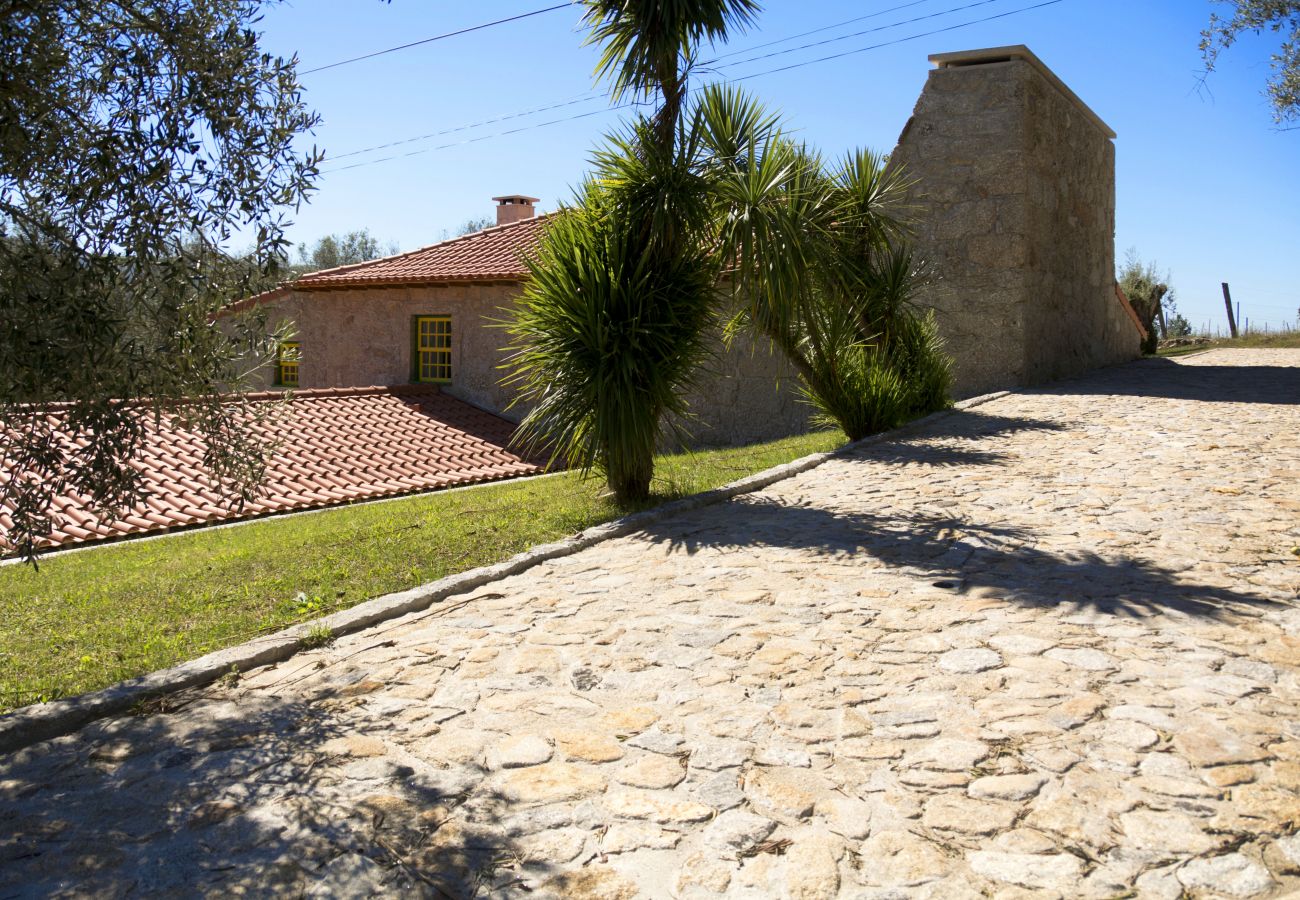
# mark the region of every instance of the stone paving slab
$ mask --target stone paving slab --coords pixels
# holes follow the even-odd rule
[[[698,510],[517,575],[226,684],[174,696],[152,714],[108,720],[0,759],[0,897],[167,895],[650,897],[1280,897],[1300,889],[1300,546],[1300,351],[1216,351],[1178,361],[1150,360],[1003,398],[725,504]]]

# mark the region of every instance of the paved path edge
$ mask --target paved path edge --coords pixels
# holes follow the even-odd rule
[[[241,672],[288,659],[303,649],[303,639],[311,630],[326,627],[338,638],[423,609],[445,599],[520,573],[542,562],[574,554],[604,541],[630,534],[671,516],[719,503],[809,471],[828,461],[873,444],[904,437],[949,416],[1016,393],[1017,388],[970,398],[891,430],[863,438],[832,451],[814,454],[760,472],[727,485],[624,516],[550,544],[538,545],[503,562],[452,575],[407,590],[376,597],[348,609],[171,667],[71,698],[24,707],[0,718],[0,755],[71,733],[93,721],[131,710],[164,695],[209,684],[234,671]]]

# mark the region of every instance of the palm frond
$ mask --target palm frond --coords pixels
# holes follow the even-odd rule
[[[754,0],[584,0],[583,24],[590,30],[586,43],[601,45],[601,52],[596,69],[597,76],[608,81],[613,99],[645,99],[655,91],[676,86],[681,77],[678,67],[684,62],[689,66],[701,42],[724,43],[730,31],[741,31],[755,20],[761,6]]]

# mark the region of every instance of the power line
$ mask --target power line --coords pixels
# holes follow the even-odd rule
[[[424,39],[384,49],[300,72],[299,75],[306,75],[331,69],[402,50],[509,23],[569,7],[571,3],[564,3],[502,19],[473,26],[437,35]]]
[[[725,64],[716,68],[725,69],[834,43],[911,24],[1002,1],[1003,0],[977,0],[975,2],[902,21],[888,24],[845,35],[806,44],[797,47],[780,50],[754,57]]]
[[[1262,309],[1286,312],[1292,312],[1296,311],[1296,307],[1288,305],[1284,305],[1264,303],[1260,303],[1244,298],[1241,302],[1243,306],[1252,309]]]
[[[498,116],[396,141],[331,156],[330,161],[337,160],[386,149],[436,137],[443,136],[484,126],[575,105],[604,97],[604,93],[593,91],[561,102]]]
[[[1300,288],[1294,288],[1286,290],[1279,290],[1275,288],[1269,288],[1255,287],[1247,283],[1241,283],[1241,286],[1249,293],[1261,293],[1274,295],[1291,298],[1300,298]],[[1233,286],[1239,283],[1233,280]]]
[[[488,125],[588,102],[606,95],[601,91],[589,91],[568,100],[465,124],[330,156],[330,162],[388,149],[402,145],[444,136]],[[756,50],[797,39],[921,4],[932,0],[914,0],[908,3],[888,8],[865,16],[861,16],[718,56],[700,64],[701,69],[707,71],[710,66],[722,59],[744,53],[751,53]],[[879,31],[912,23],[933,16],[926,16],[919,19],[906,20],[870,30]],[[934,15],[941,15],[959,11],[969,7],[957,7]],[[726,65],[739,65],[752,59]],[[868,32],[846,36],[851,38]],[[793,52],[804,47],[781,52]]]
[[[1044,2],[983,18],[942,28],[900,39],[889,41],[815,59],[746,75],[731,79],[734,82],[747,80],[751,78],[792,70],[806,66],[834,60],[880,48],[953,31],[970,25],[979,24],[1004,18],[1020,13],[1040,9],[1060,3],[1065,0],[1047,0]]]
[[[369,166],[397,159],[420,155],[431,152],[466,145],[558,124],[582,119],[608,112],[633,107],[634,103],[625,103],[620,105],[597,110],[498,132],[412,151],[406,153],[369,160],[326,170],[322,170],[322,174],[342,171]]]
[[[828,25],[779,39],[722,54],[703,64],[707,65],[732,56],[753,52],[757,50],[805,37],[876,17],[932,1],[930,0],[913,0],[906,3],[863,16],[857,17]]]
[[[1059,4],[1066,0],[1045,0],[1047,1],[986,17],[814,59],[731,78],[723,83],[735,83],[766,75],[789,71],[870,51],[921,39]],[[543,122],[422,149],[324,170],[321,174],[350,170],[408,157],[511,135],[632,107],[639,104],[625,103],[620,105]],[[703,88],[695,88],[690,92],[695,93]],[[368,151],[354,151],[352,155]]]

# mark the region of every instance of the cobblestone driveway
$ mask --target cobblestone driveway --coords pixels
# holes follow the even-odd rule
[[[181,696],[165,713],[107,721],[0,761],[0,895],[248,894],[629,897],[761,897],[1280,896],[1300,887],[1300,557],[1300,351],[1217,351],[1180,362],[1148,361],[990,403],[749,496],[586,551],[219,687]]]

